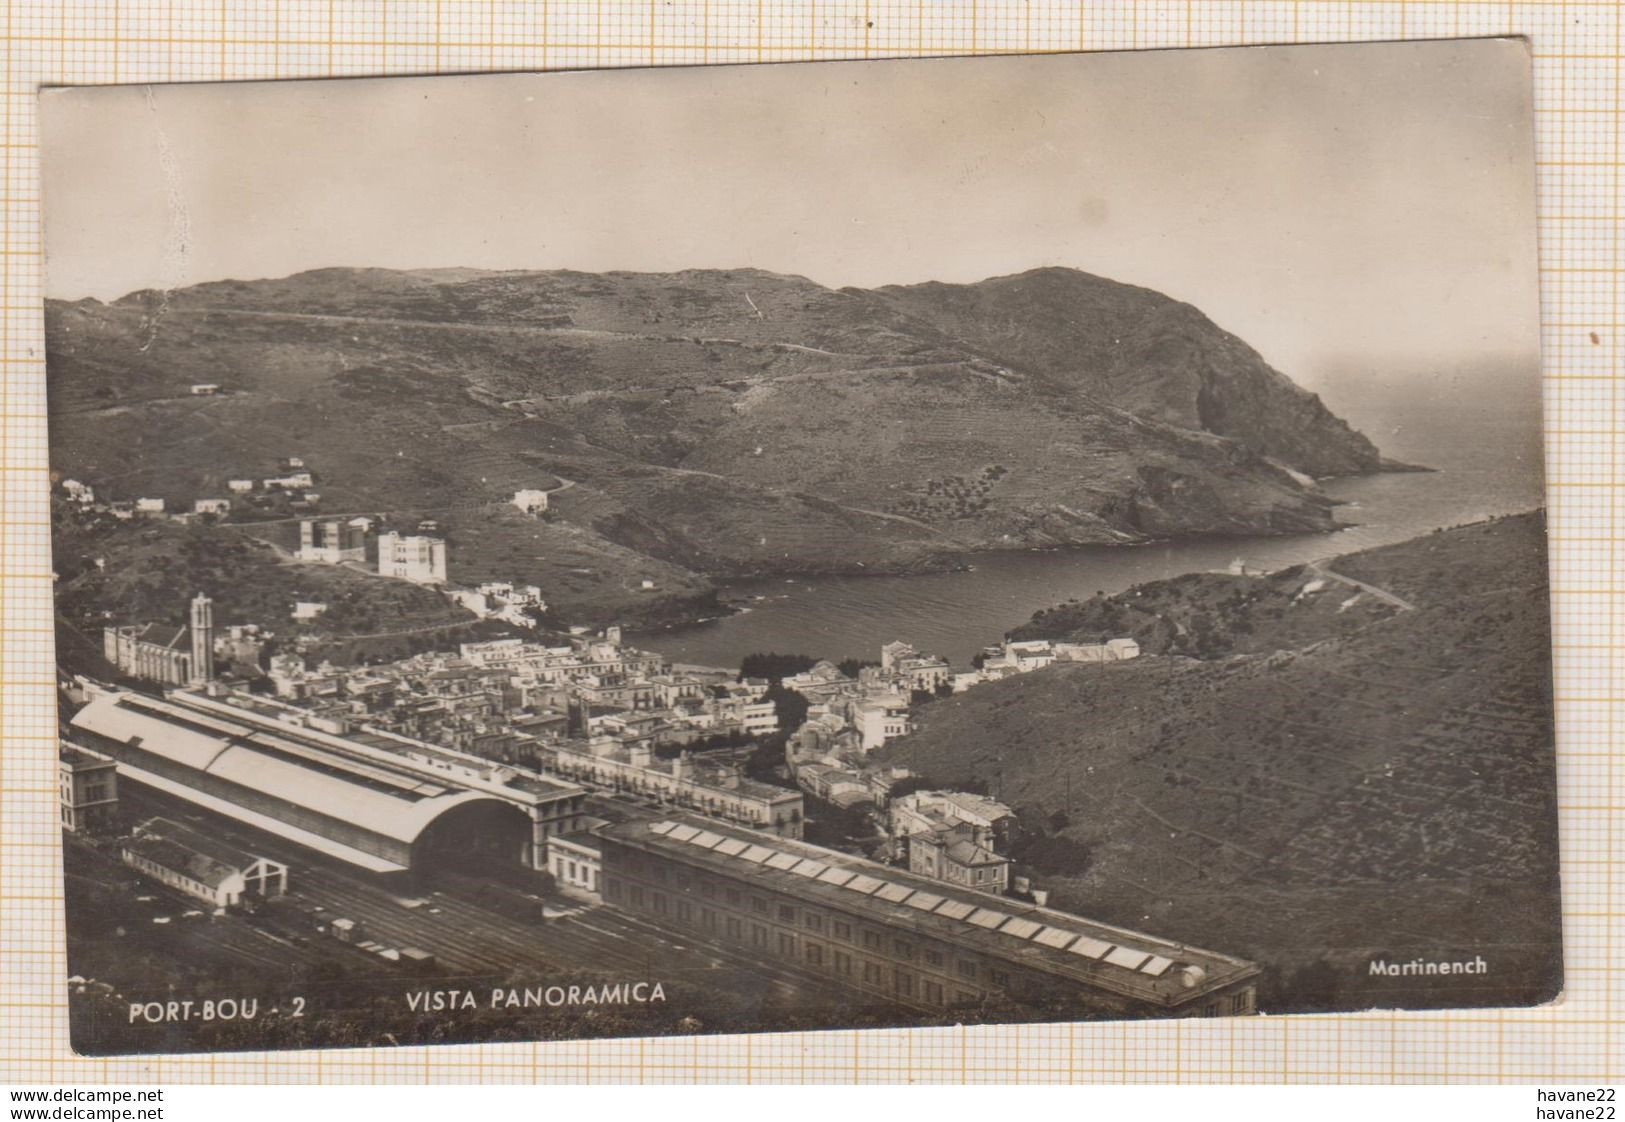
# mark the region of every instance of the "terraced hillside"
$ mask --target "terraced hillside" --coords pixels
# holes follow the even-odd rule
[[[830,290],[805,279],[749,270],[649,274],[507,273],[327,269],[276,280],[214,283],[113,301],[49,302],[47,312],[54,469],[114,498],[161,495],[175,505],[222,494],[226,479],[266,477],[286,455],[300,455],[316,473],[324,512],[431,511],[466,543],[452,555],[454,581],[486,573],[553,586],[583,567],[641,591],[640,557],[688,597],[714,577],[775,571],[906,571],[950,565],[980,549],[1134,541],[1190,534],[1296,532],[1330,527],[1328,500],[1294,471],[1368,471],[1384,466],[1372,445],[1195,310],[1149,291],[1055,269],[954,289],[1001,294],[944,317],[911,291]],[[556,520],[571,527],[575,561],[561,565],[549,540],[529,546],[492,519],[492,506],[521,486],[556,489]],[[1121,375],[1125,363],[1148,371],[1131,393]],[[1130,325],[1139,358],[1113,349]],[[1193,378],[1204,406],[1194,412],[1182,403]],[[599,589],[576,606],[594,612],[607,600]],[[222,385],[217,396],[190,396],[199,381]],[[1155,383],[1172,396],[1157,406]]]
[[[1087,850],[1088,859],[1040,875],[1066,907],[1252,956],[1271,967],[1267,995],[1274,1009],[1394,1004],[1482,1005],[1544,1001],[1560,986],[1552,700],[1543,518],[1529,514],[1466,527],[1327,562],[1325,569],[1391,592],[1413,606],[1382,605],[1354,619],[1332,612],[1296,631],[1275,624],[1281,578],[1215,578],[1258,593],[1229,619],[1230,627],[1255,615],[1254,634],[1276,637],[1229,658],[1150,657],[1108,666],[1063,665],[982,687],[923,709],[918,732],[887,746],[885,756],[936,778],[982,778],[1029,822],[1051,827]],[[1474,958],[1490,962],[1487,974],[1428,978],[1372,977],[1370,961]],[[1348,589],[1318,594],[1345,600]]]

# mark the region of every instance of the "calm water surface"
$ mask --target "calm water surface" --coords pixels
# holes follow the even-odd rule
[[[638,644],[687,663],[735,667],[748,652],[798,652],[828,658],[877,657],[880,644],[900,638],[966,667],[972,655],[1045,606],[1194,571],[1222,569],[1239,556],[1251,567],[1271,569],[1404,540],[1437,528],[1535,508],[1542,503],[1539,416],[1531,400],[1517,408],[1463,405],[1457,399],[1396,405],[1379,400],[1342,411],[1392,458],[1438,468],[1432,473],[1397,473],[1328,482],[1323,489],[1344,504],[1336,512],[1344,527],[1331,533],[1205,540],[1127,547],[1085,547],[1054,551],[990,553],[973,556],[974,571],[912,576],[779,578],[736,583],[730,591],[752,598],[750,610],[715,621],[637,635]]]

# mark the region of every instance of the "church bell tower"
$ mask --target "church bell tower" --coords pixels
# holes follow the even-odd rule
[[[202,684],[214,679],[214,633],[212,599],[200,592],[193,600],[190,607],[191,675],[191,684]]]

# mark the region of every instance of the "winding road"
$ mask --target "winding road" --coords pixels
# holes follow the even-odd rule
[[[1306,569],[1316,575],[1326,579],[1338,581],[1368,594],[1402,611],[1416,610],[1416,605],[1390,592],[1372,585],[1338,573],[1327,568],[1325,562],[1316,560],[1308,563]]]

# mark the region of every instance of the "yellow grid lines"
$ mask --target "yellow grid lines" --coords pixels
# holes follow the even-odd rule
[[[703,0],[683,19],[663,24],[653,0],[394,0],[366,6],[346,0],[14,0],[5,7],[5,80],[0,143],[5,219],[0,247],[0,341],[6,427],[0,474],[0,544],[7,622],[0,634],[0,699],[5,749],[0,819],[0,1081],[69,1082],[247,1081],[708,1080],[1130,1080],[1618,1080],[1625,1020],[1616,1008],[1622,909],[1613,889],[1621,874],[1614,823],[1621,801],[1610,729],[1625,728],[1620,652],[1625,636],[1616,503],[1581,498],[1614,491],[1620,440],[1576,441],[1586,419],[1608,432],[1619,404],[1614,333],[1625,326],[1620,283],[1621,33],[1617,0],[1166,0],[1162,3],[992,0],[979,4],[909,0]],[[1022,48],[1041,51],[1500,34],[1531,35],[1537,75],[1537,128],[1553,148],[1540,159],[1546,330],[1600,333],[1607,372],[1566,371],[1548,342],[1548,380],[1606,379],[1607,396],[1572,405],[1571,423],[1550,426],[1555,549],[1607,543],[1564,569],[1607,615],[1604,642],[1558,618],[1557,653],[1606,650],[1603,664],[1558,670],[1568,989],[1563,1004],[1535,1010],[1317,1016],[1223,1021],[788,1034],[757,1037],[580,1042],[477,1048],[85,1059],[67,1051],[54,772],[54,677],[47,631],[50,568],[40,474],[46,472],[33,89],[42,82],[99,83],[719,61],[973,54],[1013,26]],[[863,35],[826,42],[820,32],[860,19]],[[1610,265],[1576,267],[1581,245],[1602,250]],[[1590,316],[1586,299],[1608,300],[1608,311]]]

